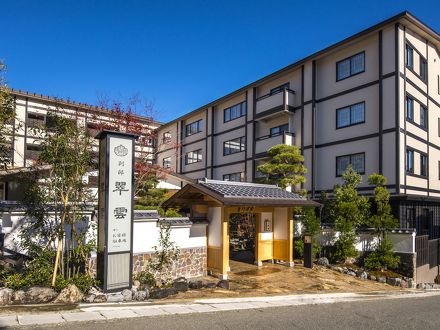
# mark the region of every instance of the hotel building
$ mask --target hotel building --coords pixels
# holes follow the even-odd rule
[[[341,183],[341,175],[349,164],[363,176],[363,182],[358,190],[371,195],[373,188],[367,183],[369,174],[380,173],[386,176],[394,210],[402,228],[416,228],[418,234],[428,234],[432,239],[440,236],[440,35],[409,13],[403,12],[241,88],[159,127],[157,157],[158,164],[179,174],[194,179],[205,178],[219,180],[254,182],[259,175],[255,167],[267,160],[267,150],[278,143],[301,147],[307,169],[305,188],[313,199],[317,199],[322,191],[331,192],[334,185]]]

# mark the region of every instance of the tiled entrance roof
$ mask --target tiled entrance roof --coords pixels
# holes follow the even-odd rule
[[[298,194],[286,191],[274,185],[224,181],[203,179],[198,181],[198,183],[189,183],[163,203],[163,207],[180,207],[187,208],[194,204],[201,203],[203,204],[210,203],[233,206],[258,206],[285,207],[306,206],[317,207],[321,205]]]
[[[217,193],[226,198],[243,198],[250,199],[248,198],[265,199],[282,199],[305,200],[307,199],[302,196],[282,189],[274,185],[259,184],[251,183],[236,182],[212,180],[205,179],[198,182],[200,184]]]

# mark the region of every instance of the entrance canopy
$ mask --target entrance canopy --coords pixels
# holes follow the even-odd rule
[[[204,179],[197,182],[199,183],[189,183],[166,201],[164,202],[163,207],[188,207],[195,203],[200,204],[200,202],[207,205],[214,206],[258,206],[281,207],[299,207],[303,206],[314,207],[320,207],[319,203],[307,199],[301,195],[284,190],[274,185],[224,181]]]

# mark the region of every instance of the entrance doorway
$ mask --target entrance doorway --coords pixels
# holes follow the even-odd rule
[[[253,264],[255,260],[256,229],[256,217],[255,213],[231,213],[229,219],[229,255],[231,260]]]

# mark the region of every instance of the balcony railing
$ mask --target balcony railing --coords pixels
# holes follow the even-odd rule
[[[276,112],[281,111],[287,111],[294,106],[295,96],[295,91],[288,89],[284,89],[274,93],[270,93],[260,97],[256,101],[256,114],[259,115],[264,116],[266,112],[268,112],[271,110]]]
[[[268,135],[257,138],[256,141],[255,153],[258,154],[265,153],[271,147],[279,144],[294,145],[295,143],[295,134],[293,133],[287,132],[283,132],[283,133],[275,135]]]

